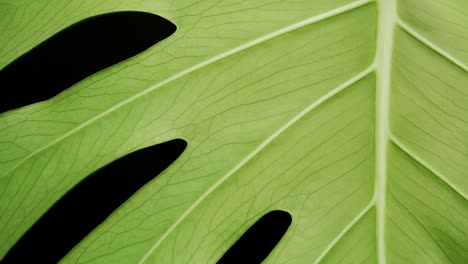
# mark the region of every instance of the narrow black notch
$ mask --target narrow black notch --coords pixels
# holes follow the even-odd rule
[[[290,225],[292,220],[291,215],[284,211],[276,210],[268,213],[260,219],[242,235],[242,236],[223,256],[217,263],[220,264],[236,264],[240,263],[247,264],[260,264],[272,252],[274,248],[279,242],[286,232]]]
[[[54,204],[20,239],[5,256],[1,263],[32,263],[56,263],[60,260],[89,233],[102,222],[123,203],[131,197],[134,193],[164,170],[178,158],[186,148],[187,144],[184,140],[177,139],[139,150],[120,158],[94,172],[79,183]]]
[[[104,14],[88,18],[69,27],[56,34],[17,59],[0,71],[0,113],[30,104],[49,99],[83,79],[99,71],[140,53],[160,41],[166,38],[175,32],[176,26],[171,22],[159,16],[144,12],[126,11]]]

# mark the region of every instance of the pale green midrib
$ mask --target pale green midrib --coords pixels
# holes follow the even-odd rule
[[[389,137],[390,141],[394,143],[399,149],[405,153],[410,157],[429,171],[441,180],[447,185],[455,192],[466,200],[468,200],[468,195],[466,194],[453,183],[444,175],[439,171],[426,162],[414,152],[395,135],[390,131],[389,132]]]
[[[354,9],[374,1],[372,0],[359,0],[341,7],[281,29],[250,42],[223,53],[187,69],[178,74],[174,75],[151,87],[123,101],[66,133],[62,136],[33,152],[24,158],[6,174],[10,173],[27,160],[57,143],[72,135],[80,130],[112,112],[144,95],[153,91],[175,80],[222,59],[262,43],[271,39],[316,22],[318,22]],[[433,173],[448,185],[461,196],[467,199],[467,196],[445,177],[413,152],[393,135],[390,133],[388,125],[388,103],[387,101],[385,124],[386,124],[385,151],[390,140],[413,159]],[[467,72],[468,67],[463,63],[436,45],[425,38],[399,18],[397,17],[395,12],[395,21],[394,26],[398,25],[404,30],[416,39],[442,56]],[[315,264],[319,263],[336,244],[373,206],[377,207],[375,195],[378,194],[376,187],[372,201],[343,229],[327,247],[316,260]],[[380,69],[377,59],[379,52],[377,49],[376,61],[373,65],[351,79],[344,83],[346,86],[341,85],[314,103],[316,105],[307,111],[309,111],[330,98],[351,84],[361,79],[368,74],[376,69]],[[378,2],[393,2],[397,0],[375,0]],[[144,262],[151,252],[148,252],[140,262]],[[385,264],[385,255],[383,255],[383,263],[380,255],[379,259],[381,264]],[[377,96],[377,99],[382,98],[382,96]],[[393,45],[393,39],[390,44]],[[386,158],[386,152],[384,156]]]
[[[385,109],[381,112],[386,113],[384,118],[385,122],[382,122],[385,133],[380,139],[380,144],[382,162],[384,166],[376,165],[376,171],[384,169],[380,175],[385,178],[385,181],[380,181],[384,188],[377,186],[377,180],[373,199],[333,240],[321,254],[313,264],[318,264],[323,259],[346,233],[369,211],[371,207],[376,206],[376,197],[379,193],[383,196],[379,199],[384,202],[385,196],[386,174],[387,156],[386,152],[388,143],[392,142],[415,161],[420,164],[438,177],[463,198],[468,199],[467,195],[454,184],[446,177],[436,169],[431,166],[405,145],[395,136],[391,132],[389,126],[388,114],[389,108],[388,104],[390,83],[390,68],[388,68],[388,80],[387,97],[386,101],[383,95],[376,98],[382,100],[388,105],[383,104]],[[468,67],[457,59],[436,45],[425,38],[399,18],[395,11],[395,19],[392,27],[399,26],[419,41],[445,58],[466,71]],[[379,260],[381,264],[385,264],[384,222],[381,222],[380,227],[377,231],[380,242],[378,242]],[[384,220],[385,215],[385,207],[381,207],[380,221]],[[378,53],[375,64],[377,64],[376,68],[380,69],[377,61]],[[393,36],[391,43],[393,47]],[[391,62],[391,52],[389,57]],[[379,116],[377,116],[377,121],[379,121]],[[377,137],[375,141],[379,141]],[[382,148],[383,144],[386,147]]]
[[[373,200],[376,208],[376,230],[377,252],[377,260],[379,264],[386,264],[385,230],[385,214],[386,206],[385,202],[387,174],[387,150],[389,138],[389,106],[390,84],[391,60],[392,58],[394,31],[397,20],[397,0],[378,0],[378,25],[377,48],[375,57],[377,70],[376,79],[376,152],[375,183]]]
[[[106,116],[116,110],[157,89],[165,85],[182,77],[198,70],[230,56],[258,45],[269,40],[299,29],[309,25],[335,16],[352,10],[372,2],[374,0],[359,0],[310,18],[306,19],[263,36],[252,41],[220,54],[193,66],[158,83],[127,99],[117,104],[83,123],[59,137],[45,145],[32,152],[22,159],[14,166],[4,174],[8,175],[17,169],[21,164],[38,154],[78,132],[82,129]]]
[[[384,4],[380,0],[378,5],[379,15],[377,47],[374,64],[377,73],[376,118],[376,178],[373,196],[370,202],[332,241],[316,260],[313,264],[318,264],[361,218],[373,207],[377,209],[376,230],[377,240],[377,252],[379,264],[386,264],[385,251],[384,229],[385,221],[385,200],[387,153],[387,146],[389,138],[389,103],[390,73],[393,42],[393,31],[396,24],[396,0],[383,0]]]

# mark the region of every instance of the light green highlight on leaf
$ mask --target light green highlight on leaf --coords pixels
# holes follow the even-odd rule
[[[179,26],[174,35],[136,56],[93,75],[50,100],[7,112],[0,116],[0,257],[4,254],[45,211],[70,188],[98,168],[134,150],[176,138],[184,138],[189,144],[182,156],[155,180],[146,185],[91,233],[63,259],[62,263],[215,263],[240,236],[267,211],[279,209],[292,214],[292,226],[264,263],[466,263],[468,248],[468,90],[467,55],[468,3],[462,0],[428,1],[406,0],[357,1],[345,0],[252,1],[220,0],[160,0],[126,1],[30,0],[22,1],[2,0],[0,4],[0,63],[2,67],[63,28],[87,17],[112,11],[137,10],[156,13]]]

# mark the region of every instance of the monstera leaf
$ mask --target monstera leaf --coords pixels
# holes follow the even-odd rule
[[[156,178],[145,185],[108,217],[62,259],[62,263],[216,263],[239,238],[266,213],[276,210],[288,212],[293,217],[290,227],[264,263],[468,263],[468,3],[464,0],[379,0],[307,0],[285,1],[192,0],[90,1],[68,0],[2,0],[0,4],[0,68],[5,66],[64,28],[91,16],[118,11],[142,11],[164,17],[178,26],[175,33],[136,56],[98,72],[48,100],[4,112],[0,117],[0,256],[4,256],[20,238],[48,209],[74,186],[96,170],[134,151],[175,139],[185,139],[187,147],[180,157]],[[2,92],[15,88],[2,85]]]

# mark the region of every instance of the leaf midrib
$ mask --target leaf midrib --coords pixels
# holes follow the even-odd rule
[[[178,219],[161,237],[144,256],[139,263],[144,262],[162,242],[194,209],[200,203],[221,184],[261,151],[284,131],[310,111],[351,85],[363,78],[373,71],[377,71],[377,113],[376,117],[378,124],[376,136],[376,184],[372,200],[356,216],[330,243],[315,261],[315,264],[319,263],[338,242],[374,205],[377,210],[377,246],[379,263],[385,264],[384,226],[385,214],[385,201],[387,145],[392,142],[442,180],[461,196],[467,199],[466,194],[451,182],[446,177],[426,163],[390,133],[388,120],[389,108],[388,104],[390,79],[391,54],[393,43],[393,34],[395,26],[399,26],[413,37],[439,54],[443,57],[464,70],[468,72],[468,67],[463,63],[415,31],[397,16],[396,5],[396,0],[374,0],[379,2],[379,22],[377,48],[374,64],[334,89],[314,102],[274,133],[211,187],[181,215]],[[304,27],[347,12],[375,1],[373,0],[359,0],[354,2],[301,21],[268,34],[213,57],[195,65],[156,84],[117,104],[83,123],[28,155],[21,160],[6,173],[7,175],[11,173],[29,159],[57,144],[111,113],[147,94],[176,80],[223,59],[272,39]],[[389,36],[381,37],[382,28],[392,28],[385,33]],[[389,16],[388,9],[393,10]]]
[[[392,55],[394,39],[394,31],[397,20],[397,0],[380,0],[378,7],[378,23],[377,48],[375,58],[377,70],[376,79],[376,133],[375,137],[376,143],[375,156],[375,183],[372,201],[377,211],[376,218],[377,259],[379,264],[386,264],[385,229],[385,216],[386,204],[385,202],[387,174],[387,155],[389,139],[389,108],[390,86],[390,76],[392,60]]]
[[[377,247],[378,263],[386,264],[385,241],[385,202],[387,167],[387,149],[390,142],[396,142],[390,131],[389,124],[389,107],[390,75],[392,52],[394,43],[393,39],[395,27],[399,25],[413,37],[462,69],[467,69],[465,65],[406,25],[397,15],[396,0],[379,0],[379,21],[384,21],[379,23],[377,48],[374,62],[371,66],[331,91],[310,105],[267,139],[231,170],[194,202],[160,238],[138,263],[142,264],[150,256],[173,230],[213,191],[257,154],[284,131],[303,116],[333,96],[374,71],[377,71],[377,94],[376,98],[377,112],[376,118],[378,123],[376,138],[376,183],[373,197],[369,202],[354,218],[329,244],[314,262],[314,264],[320,263],[324,258],[350,229],[366,215],[374,206],[377,210]],[[461,191],[444,176],[436,171],[413,153],[408,152],[408,148],[401,144],[396,144],[403,150],[446,183],[461,196],[466,197]],[[364,5],[374,1],[358,1],[315,17],[324,17],[320,20],[316,19],[314,23]],[[330,13],[334,15],[324,15]],[[346,9],[343,7],[352,7]]]

